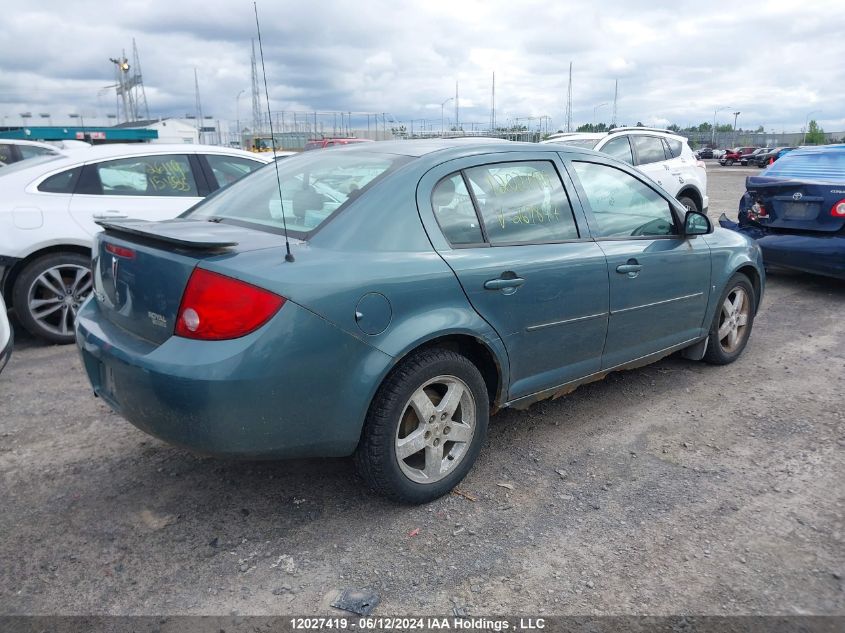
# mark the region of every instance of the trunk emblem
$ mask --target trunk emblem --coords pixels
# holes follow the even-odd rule
[[[802,199],[803,195],[801,192],[797,192],[792,195],[793,200],[798,201]]]

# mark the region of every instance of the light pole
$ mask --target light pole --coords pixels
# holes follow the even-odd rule
[[[236,127],[238,148],[242,148],[242,138],[240,126],[239,115],[239,100],[241,96],[245,91],[243,88],[236,96]]]
[[[605,102],[595,106],[593,109],[593,126],[595,129],[597,110],[602,107],[609,105],[607,104],[609,103]]]
[[[816,110],[810,112],[806,114],[805,119],[805,123],[803,136],[802,141],[803,146],[806,142],[806,138],[810,117],[814,114],[821,112],[821,110]]]
[[[711,130],[711,145],[715,143],[716,121],[716,116],[718,112],[725,110],[732,109],[731,105],[718,108],[714,110],[713,124]]]
[[[441,137],[445,136],[444,113],[446,104],[454,99],[454,97],[449,97],[441,103]]]

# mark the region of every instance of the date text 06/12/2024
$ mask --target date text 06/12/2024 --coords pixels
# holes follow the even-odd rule
[[[363,630],[367,631],[382,630],[410,631],[415,630],[423,631],[444,630],[475,631],[492,631],[496,632],[509,630],[520,631],[540,630],[545,629],[545,620],[541,618],[529,618],[499,619],[476,617],[369,617],[356,618],[318,617],[295,617],[290,619],[290,625],[293,630],[328,631],[335,630]]]

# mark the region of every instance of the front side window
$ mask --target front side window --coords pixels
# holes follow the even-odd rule
[[[211,169],[218,186],[221,188],[233,183],[245,175],[263,166],[264,163],[246,158],[221,155],[210,154],[205,156]]]
[[[600,149],[602,152],[609,155],[630,165],[634,164],[632,152],[628,137],[623,135],[612,139]]]
[[[451,244],[456,245],[478,244],[484,242],[478,220],[472,200],[460,173],[442,179],[436,186],[432,194],[432,206],[439,225],[445,236]]]
[[[540,161],[493,164],[471,168],[465,172],[479,207],[479,211],[491,245],[566,241],[579,238],[571,206],[556,170],[551,162]]]
[[[197,186],[187,156],[183,155],[160,155],[126,158],[102,162],[94,165],[101,185],[103,195],[162,196],[199,197]]]
[[[291,160],[279,161],[276,168],[259,170],[242,179],[186,212],[182,217],[200,220],[210,219],[244,225],[279,233],[283,232],[285,225],[290,233],[298,237],[310,233],[381,178],[410,159],[404,156],[363,152],[309,152]]]
[[[678,233],[669,202],[650,187],[624,171],[602,164],[574,161],[573,165],[587,198],[597,225],[594,230],[597,237],[620,238],[634,236],[663,236],[674,235]]]
[[[638,164],[646,164],[666,160],[663,143],[660,138],[656,137],[639,135],[634,135],[630,138],[637,150]]]

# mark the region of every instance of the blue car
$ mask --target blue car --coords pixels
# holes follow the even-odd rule
[[[359,471],[371,488],[401,502],[421,503],[447,493],[466,475],[481,449],[491,412],[565,394],[612,371],[641,366],[681,349],[687,357],[723,365],[737,359],[747,343],[765,283],[760,251],[747,237],[712,227],[706,216],[690,211],[635,169],[604,154],[567,146],[437,140],[370,143],[326,152],[308,152],[264,168],[212,196],[171,222],[105,222],[93,255],[94,293],[77,314],[77,345],[95,393],[137,427],[168,442],[205,453],[245,457],[354,456]]]
[[[719,221],[722,227],[732,229],[755,239],[763,251],[765,264],[838,278],[845,279],[845,145],[831,145],[819,147],[806,147],[790,151],[758,175],[747,177],[746,191],[739,203],[738,222],[732,222],[723,214]]]

